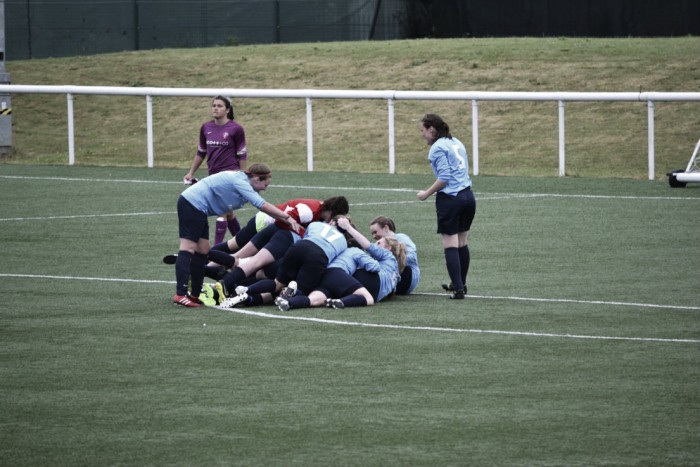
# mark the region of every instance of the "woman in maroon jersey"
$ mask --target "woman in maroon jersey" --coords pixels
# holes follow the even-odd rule
[[[208,174],[212,175],[227,170],[245,170],[247,166],[247,146],[243,127],[235,121],[232,105],[229,99],[220,95],[212,98],[211,111],[213,119],[202,124],[200,129],[198,149],[190,169],[183,179],[186,185],[196,181],[194,175],[206,157]],[[227,229],[234,235],[240,230],[240,225],[234,213],[220,213],[222,217],[217,218],[214,244],[222,242]]]

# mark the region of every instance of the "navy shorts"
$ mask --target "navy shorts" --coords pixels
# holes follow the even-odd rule
[[[263,248],[267,249],[271,254],[275,260],[282,258],[294,243],[294,238],[292,232],[281,228],[273,224],[266,227],[255,235],[251,241],[259,251]]]
[[[300,240],[289,249],[283,258],[278,271],[276,278],[280,283],[287,284],[294,279],[297,282],[298,288],[303,294],[307,295],[319,284],[329,261],[323,249],[310,240]]]
[[[437,234],[454,235],[463,232],[469,231],[474,217],[476,208],[476,201],[471,189],[467,187],[455,195],[448,195],[442,192],[437,193],[435,202],[437,215]]]
[[[381,286],[379,275],[377,272],[370,272],[363,269],[358,269],[353,276],[353,277],[359,281],[362,286],[366,288],[372,296],[375,302],[377,302],[380,290],[380,284]]]
[[[256,220],[255,216],[252,217],[244,227],[243,226],[235,236],[236,243],[239,248],[241,248],[247,244],[257,233]]]
[[[327,298],[342,298],[353,293],[363,287],[358,280],[346,273],[343,269],[337,268],[327,268],[324,273],[320,283],[315,289],[316,290],[322,292]]]
[[[412,269],[409,267],[405,267],[403,272],[401,273],[400,280],[398,281],[395,293],[398,295],[403,295],[408,294],[409,289],[412,283],[413,279]]]
[[[209,239],[209,229],[208,218],[206,214],[198,210],[188,201],[183,196],[179,196],[177,203],[177,207],[179,227],[179,238],[183,238],[197,243],[201,239]]]

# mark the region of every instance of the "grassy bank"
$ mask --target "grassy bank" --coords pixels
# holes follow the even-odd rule
[[[494,91],[695,91],[700,90],[700,37],[659,39],[509,38],[291,44],[141,51],[69,58],[11,61],[6,65],[14,84],[29,84],[233,88]],[[603,176],[645,178],[647,174],[647,109],[644,103],[568,103],[566,109],[567,174],[574,176]],[[483,175],[556,176],[558,164],[557,103],[481,102],[479,108],[480,170]],[[321,171],[387,172],[388,158],[387,102],[370,100],[317,100],[313,103],[315,169]],[[146,166],[145,99],[134,97],[75,96],[76,162],[87,165]],[[303,99],[235,99],[237,118],[246,129],[251,161],[266,161],[279,170],[306,170],[305,104]],[[68,151],[65,95],[27,95],[13,95],[13,150],[5,162],[66,164]],[[209,98],[154,98],[154,140],[156,166],[187,168],[195,151],[199,125],[209,117]],[[427,112],[439,112],[452,125],[453,133],[471,147],[471,103],[446,101],[399,101],[395,105],[396,167],[398,173],[424,173],[426,149],[417,129],[420,117]],[[684,167],[700,134],[700,104],[658,102],[655,107],[656,171],[658,179],[668,170]]]

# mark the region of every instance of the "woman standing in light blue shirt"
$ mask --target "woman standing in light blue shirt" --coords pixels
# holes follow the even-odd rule
[[[436,179],[430,187],[417,193],[418,199],[422,201],[436,193],[437,233],[441,234],[446,264],[451,283],[442,287],[452,292],[450,299],[464,299],[467,291],[466,281],[470,260],[470,256],[467,239],[476,210],[476,201],[471,189],[472,182],[468,172],[468,159],[465,147],[459,140],[451,135],[449,125],[437,114],[426,114],[421,121],[420,129],[423,137],[430,147],[428,159]]]

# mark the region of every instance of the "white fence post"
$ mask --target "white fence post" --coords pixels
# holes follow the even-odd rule
[[[312,103],[311,98],[307,97],[306,100],[306,114],[307,136],[307,171],[312,172],[313,170],[313,131],[312,108]]]
[[[559,176],[561,177],[565,176],[565,115],[564,102],[561,100],[558,101],[559,131]]]
[[[655,176],[655,157],[654,148],[655,144],[654,139],[654,102],[650,100],[647,102],[648,114],[648,176],[649,180],[654,180]]]
[[[390,98],[388,101],[388,114],[389,136],[389,173],[394,175],[395,171],[395,143],[394,114],[394,100]]]
[[[73,100],[73,96],[71,93],[67,93],[67,101],[68,135],[68,143],[69,165],[75,165],[75,156],[74,133],[74,121]]]
[[[475,98],[472,102],[472,170],[472,174],[475,176],[479,175],[479,144],[478,121],[478,102]]]
[[[148,168],[154,168],[154,159],[153,136],[153,129],[152,106],[152,98],[151,94],[146,96],[147,120],[147,164]]]

